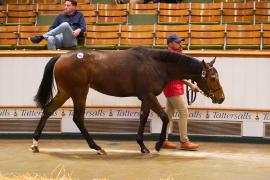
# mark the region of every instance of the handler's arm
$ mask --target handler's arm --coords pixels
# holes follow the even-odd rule
[[[198,86],[196,85],[198,84],[194,84],[189,81],[184,79],[185,80],[181,80],[183,83],[190,87],[192,91],[199,92],[200,90]]]

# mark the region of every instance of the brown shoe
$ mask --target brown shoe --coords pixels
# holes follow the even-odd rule
[[[174,144],[170,142],[167,140],[166,139],[163,143],[162,148],[169,149],[176,149],[176,144]]]
[[[197,144],[193,143],[189,141],[185,142],[181,142],[180,144],[180,148],[183,150],[195,150],[200,146]]]

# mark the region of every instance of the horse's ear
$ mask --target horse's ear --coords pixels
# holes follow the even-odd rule
[[[209,69],[210,67],[207,63],[206,64],[204,60],[202,60],[203,66],[206,68],[204,69]]]
[[[214,62],[215,64],[216,57],[208,64],[212,67],[213,67]]]

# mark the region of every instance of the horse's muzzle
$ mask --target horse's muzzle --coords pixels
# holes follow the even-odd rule
[[[224,102],[225,98],[215,98],[211,100],[213,101],[211,102],[221,104]]]

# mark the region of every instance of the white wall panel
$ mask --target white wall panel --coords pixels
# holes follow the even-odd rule
[[[36,92],[42,77],[44,68],[48,58],[36,57],[26,57],[28,58],[20,57],[0,57],[0,80],[1,84],[0,93],[0,105],[33,105],[33,97]]]
[[[242,58],[222,57],[218,57],[216,61],[215,66],[219,72],[221,82],[224,88],[226,99],[224,103],[220,105],[212,104],[210,99],[207,99],[201,95],[198,95],[196,102],[191,107],[207,107],[246,108],[261,108],[266,109],[270,107],[270,85],[269,81],[270,73],[269,69],[270,65],[270,58]],[[37,90],[42,77],[45,65],[49,59],[48,57],[0,57],[0,106],[13,106],[34,105],[33,98]],[[93,90],[90,90],[87,101],[87,105],[122,106],[135,106],[140,105],[140,101],[136,97],[124,98],[112,97],[101,94]],[[163,107],[165,104],[165,99],[163,94],[158,97]],[[70,105],[73,103],[69,100],[65,105]],[[204,58],[207,62],[213,57]]]

